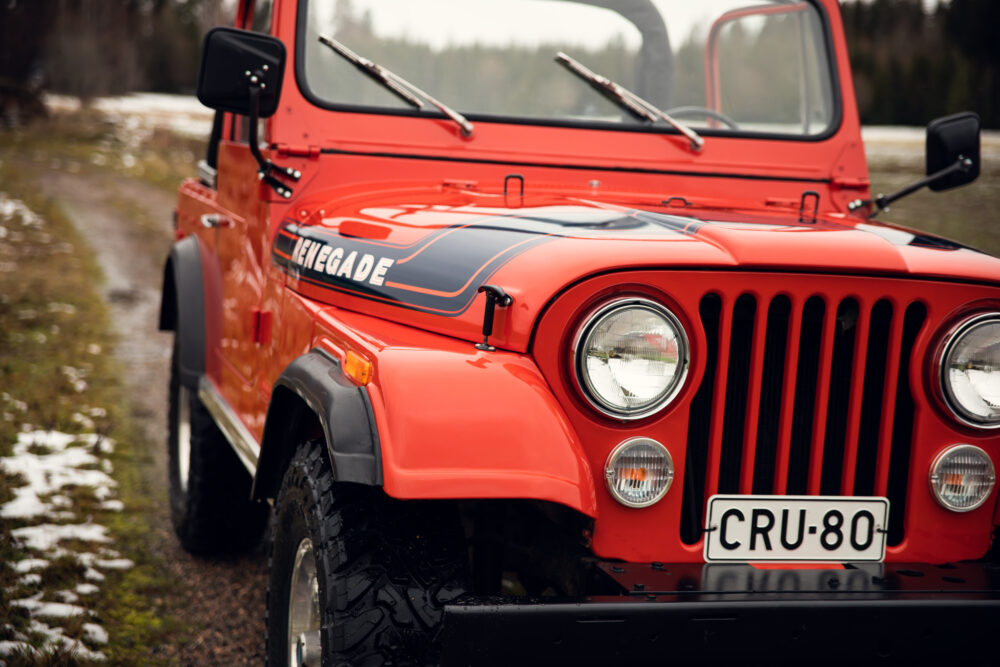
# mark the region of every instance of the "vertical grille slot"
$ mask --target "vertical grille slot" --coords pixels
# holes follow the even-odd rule
[[[752,296],[745,294],[738,298],[734,308],[726,390],[724,420],[721,449],[722,453],[717,493],[724,494],[739,493],[747,402],[749,391],[749,374],[754,341],[754,326],[757,307],[756,301]]]
[[[855,473],[853,483],[853,494],[860,496],[874,496],[880,427],[883,418],[882,403],[886,382],[886,369],[889,356],[896,354],[889,349],[889,339],[893,314],[892,304],[883,299],[876,303],[872,311],[869,333],[859,431]]]
[[[829,399],[823,450],[823,457],[820,495],[839,495],[843,471],[841,463],[844,457],[848,413],[856,336],[859,318],[859,305],[854,299],[845,299],[840,305],[837,310],[833,344],[833,355],[831,367]]]
[[[709,439],[711,430],[712,399],[715,387],[719,347],[719,330],[722,302],[718,295],[708,294],[701,300],[699,308],[700,317],[706,338],[706,368],[703,380],[692,402],[690,411],[683,499],[682,506],[681,535],[682,541],[687,544],[696,544],[701,538],[702,532]]]
[[[916,301],[904,306],[890,298],[864,302],[845,294],[835,299],[814,295],[804,301],[780,294],[762,299],[744,293],[733,302],[715,293],[704,296],[698,309],[707,344],[705,374],[691,404],[680,532],[685,544],[696,544],[702,537],[705,502],[714,493],[857,495],[886,495],[890,501],[889,545],[898,545],[903,539],[914,403],[908,376],[913,348],[927,317],[927,307]]]
[[[810,445],[813,439],[813,433],[822,336],[825,319],[825,303],[820,297],[811,297],[806,303],[803,312],[799,352],[799,364],[796,383],[788,475],[786,483],[786,493],[790,495],[801,495],[807,493],[808,472],[810,468]]]
[[[774,483],[777,460],[777,448],[780,429],[780,414],[784,389],[783,385],[791,303],[787,296],[779,295],[771,301],[768,311],[761,389],[759,416],[757,432],[752,494],[770,494],[774,492]]]
[[[905,312],[901,353],[901,361],[898,372],[896,400],[894,412],[894,427],[892,435],[887,495],[890,505],[888,545],[895,546],[902,542],[904,535],[904,523],[907,498],[907,483],[914,414],[914,403],[909,378],[909,363],[915,342],[926,319],[926,307],[918,302],[910,305]]]

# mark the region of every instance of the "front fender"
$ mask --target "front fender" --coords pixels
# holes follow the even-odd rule
[[[472,345],[454,344],[438,349],[400,347],[383,349],[378,357],[376,379],[368,388],[381,444],[384,489],[397,498],[526,498],[560,503],[593,517],[596,513],[596,497],[590,465],[577,436],[534,362],[528,356],[500,351],[479,352]]]

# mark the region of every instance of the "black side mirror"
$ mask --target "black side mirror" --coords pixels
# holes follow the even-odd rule
[[[978,178],[980,170],[980,138],[981,122],[979,116],[972,112],[964,112],[934,120],[928,125],[926,139],[926,172],[928,176],[936,174],[962,160],[968,160],[972,162],[965,170],[956,170],[928,184],[929,188],[934,191],[943,191],[971,183]]]
[[[259,89],[259,102],[258,115],[263,118],[273,115],[278,106],[286,55],[285,46],[280,40],[264,34],[231,28],[219,27],[208,31],[203,44],[203,52],[197,87],[197,98],[206,106],[216,110],[230,112],[242,115],[252,115],[251,87]]]

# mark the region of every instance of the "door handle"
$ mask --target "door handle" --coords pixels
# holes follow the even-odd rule
[[[200,219],[202,226],[206,228],[223,228],[232,226],[232,221],[226,216],[214,213],[202,215]]]

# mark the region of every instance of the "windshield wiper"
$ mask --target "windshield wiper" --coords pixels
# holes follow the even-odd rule
[[[394,94],[409,105],[419,109],[425,106],[420,98],[436,108],[460,127],[462,136],[468,137],[472,135],[474,127],[463,115],[447,106],[413,84],[380,65],[359,55],[340,42],[325,34],[319,34],[319,41],[330,48],[336,53],[351,63],[359,70]]]
[[[662,119],[690,140],[690,148],[695,151],[700,151],[704,144],[704,139],[694,131],[651,103],[613,81],[594,72],[570,56],[560,51],[554,59],[572,73],[584,80],[605,97],[618,106],[638,119],[652,123]]]

